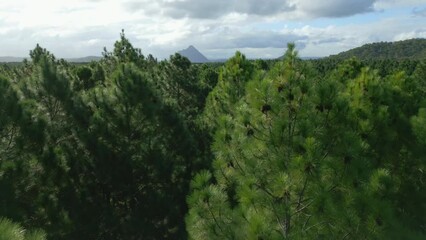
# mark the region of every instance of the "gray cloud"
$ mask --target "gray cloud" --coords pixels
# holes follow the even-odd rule
[[[314,40],[310,42],[312,42],[312,44],[318,45],[328,43],[338,43],[343,41],[344,39],[342,38],[332,37],[330,38],[326,38],[318,40]]]
[[[374,4],[377,0],[338,0],[318,1],[304,0],[300,0],[297,8],[311,17],[340,17],[349,16],[361,13],[369,12],[374,11]]]
[[[263,2],[260,4],[258,0],[247,0],[243,1],[233,0],[194,0],[172,1],[166,1],[162,0],[157,2],[159,10],[155,13],[151,10],[148,10],[148,13],[157,14],[162,11],[167,16],[174,18],[182,18],[186,17],[200,19],[208,19],[217,18],[230,13],[237,13],[262,16],[266,16],[295,10],[295,6],[284,0],[270,0]],[[147,12],[146,8],[150,9],[149,3],[142,1],[131,1],[124,4],[125,9],[132,12],[140,10]]]
[[[353,18],[354,22],[343,21],[341,25],[334,17],[348,16],[379,9],[376,3],[385,2],[391,6],[390,2],[423,1],[425,0],[338,0],[317,1],[307,0],[272,0],[268,1],[248,0],[180,0],[124,0],[119,2],[114,0],[89,0],[84,4],[70,7],[61,6],[54,10],[46,10],[47,20],[34,23],[28,18],[23,18],[24,14],[13,14],[13,10],[19,12],[25,4],[16,5],[12,3],[1,2],[0,6],[12,6],[1,8],[2,17],[0,21],[0,36],[3,40],[0,49],[2,55],[27,56],[29,51],[38,43],[60,57],[78,57],[90,55],[100,55],[104,46],[111,50],[121,31],[122,28],[134,46],[141,48],[145,55],[150,53],[161,59],[190,45],[194,45],[209,58],[221,58],[231,56],[239,49],[249,57],[276,57],[281,56],[288,42],[294,42],[303,56],[325,56],[370,42],[379,41],[401,40],[416,37],[426,37],[426,31],[422,24],[423,17],[413,17],[413,15],[423,16],[426,10],[423,5],[417,3],[409,5],[413,11],[401,16],[388,17],[381,15],[382,20],[374,20],[368,23],[359,23],[359,18]],[[62,16],[60,9],[69,10],[69,14]],[[315,19],[320,17],[329,17],[317,23]],[[58,19],[57,23],[48,19]],[[69,22],[62,19],[76,20]],[[91,14],[87,19],[87,11]]]
[[[270,0],[266,1],[252,0],[188,0],[170,1],[162,0],[154,2],[150,2],[142,0],[132,0],[123,4],[127,11],[133,12],[142,10],[146,13],[153,15],[163,14],[163,15],[178,19],[187,17],[197,19],[214,19],[232,13],[236,13],[260,16],[272,16],[282,14],[298,14],[308,18],[327,17],[344,17],[367,12],[374,11],[374,3],[378,0],[332,0],[322,1],[300,0]]]
[[[236,48],[234,49],[243,48],[259,48],[257,49],[264,48],[285,48],[288,42],[298,42],[298,48],[301,49],[304,47],[304,44],[300,41],[308,38],[305,36],[301,36],[297,35],[280,33],[268,31],[262,31],[260,32],[245,33],[238,35],[234,36],[227,40],[226,44],[223,44],[222,48]]]
[[[91,55],[101,55],[104,46],[111,50],[114,42],[119,39],[120,30],[117,26],[112,29],[101,27],[89,27],[77,33],[64,35],[59,34],[53,35],[48,34],[45,32],[53,32],[57,28],[28,28],[14,29],[2,34],[0,32],[0,38],[2,39],[1,50],[1,56],[7,56],[28,57],[30,50],[34,49],[37,43],[52,53],[58,58],[79,57]],[[96,41],[91,44],[89,43],[94,40]]]
[[[153,43],[149,36],[141,34],[140,37],[130,38],[135,40],[134,45],[140,47],[144,53],[155,52],[155,55],[161,58],[165,57],[170,53],[183,49],[192,44],[209,58],[220,58],[232,56],[238,49],[247,54],[247,56],[252,58],[261,57],[277,57],[281,55],[289,42],[295,42],[299,51],[305,47],[308,37],[302,33],[297,34],[290,31],[278,31],[252,28],[243,30],[236,26],[209,26],[207,28],[200,28],[198,24],[194,24],[188,29],[189,33],[179,40],[169,44],[159,43]]]

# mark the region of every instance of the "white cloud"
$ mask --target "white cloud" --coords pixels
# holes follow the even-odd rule
[[[322,1],[300,0],[270,0],[261,2],[257,0],[196,0],[159,0],[155,1],[139,0],[128,0],[122,3],[125,10],[129,12],[143,12],[148,15],[153,16],[161,16],[170,17],[176,19],[184,18],[203,19],[214,19],[233,14],[241,14],[264,17],[279,16],[280,18],[291,19],[327,17],[343,17],[373,11],[374,5],[378,0],[332,0]]]
[[[114,41],[118,39],[121,29],[125,29],[126,35],[135,46],[142,48],[144,53],[152,53],[160,58],[166,57],[176,51],[185,48],[189,45],[194,45],[211,58],[220,58],[232,55],[238,48],[251,57],[272,57],[281,55],[287,43],[292,40],[299,46],[301,54],[307,56],[321,56],[339,52],[368,42],[397,40],[413,37],[426,37],[422,22],[422,17],[412,17],[414,10],[403,16],[379,17],[372,23],[354,23],[337,24],[347,16],[365,13],[378,14],[370,11],[391,9],[403,6],[419,11],[425,8],[424,0],[332,0],[324,1],[296,0],[273,0],[265,2],[254,0],[178,0],[125,0],[121,1],[111,0],[69,0],[65,1],[49,0],[22,0],[6,1],[0,0],[0,55],[26,56],[37,42],[60,57],[77,57],[89,55],[100,55],[104,46],[111,50]],[[328,23],[316,24],[317,18]]]
[[[295,8],[290,2],[283,0],[273,0],[263,1],[260,5],[258,0],[247,0],[243,1],[239,0],[178,0],[174,1],[166,0],[151,1],[139,0],[132,0],[124,3],[125,8],[129,11],[133,12],[141,10],[151,15],[158,15],[159,13],[166,16],[174,18],[182,18],[211,19],[221,17],[233,13],[256,15],[262,16],[263,15],[268,15],[291,11]]]
[[[426,38],[426,28],[422,28],[424,29],[419,29],[407,32],[404,32],[399,34],[395,36],[393,40],[395,41],[399,41],[408,39],[417,38]]]

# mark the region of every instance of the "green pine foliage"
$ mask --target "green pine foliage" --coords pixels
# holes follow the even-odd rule
[[[233,115],[235,104],[245,95],[245,84],[251,79],[255,77],[256,73],[255,68],[251,62],[246,59],[245,55],[237,51],[235,55],[226,62],[226,64],[220,70],[217,85],[208,96],[206,104],[206,108],[204,112],[206,124],[211,128],[213,132],[222,120],[223,116]]]
[[[250,61],[239,51],[224,64],[208,64],[194,65],[178,53],[161,62],[133,46],[122,32],[112,51],[104,50],[102,61],[85,64],[72,64],[59,59],[38,44],[30,53],[31,60],[21,64],[0,66],[0,217],[0,239],[308,239],[424,239],[426,235],[426,168],[426,107],[425,62],[420,60],[344,60],[328,59],[304,61],[299,58],[294,44],[289,44],[283,59],[275,62],[262,60]],[[44,229],[30,232],[24,229]]]
[[[359,68],[357,63],[349,62],[342,65],[327,78],[317,79],[307,65],[298,59],[293,44],[289,46],[283,62],[277,64],[264,79],[253,79],[247,83],[245,96],[236,104],[233,116],[224,114],[215,136],[213,147],[215,158],[212,172],[201,172],[192,182],[193,193],[189,198],[190,210],[187,220],[187,228],[192,239],[382,239],[421,239],[424,235],[424,185],[418,181],[424,178],[424,148],[417,143],[410,127],[410,118],[422,106],[415,100],[423,96],[408,94],[409,80],[403,72],[381,79],[376,72],[366,68]],[[411,121],[414,126],[422,126],[422,110]],[[410,206],[416,206],[416,211]]]
[[[34,231],[27,231],[24,229],[18,224],[14,223],[7,219],[1,218],[0,219],[0,240],[45,240],[46,236],[44,232],[38,230]]]
[[[138,239],[142,236],[146,239],[176,239],[185,238],[186,232],[183,220],[187,210],[186,199],[189,189],[189,182],[204,157],[197,148],[195,122],[198,106],[192,93],[198,90],[176,85],[184,90],[193,92],[176,95],[174,89],[160,89],[154,81],[160,78],[157,63],[145,61],[139,50],[134,49],[122,33],[121,38],[113,52],[107,55],[104,61],[86,66],[73,66],[55,59],[49,52],[39,46],[31,52],[32,61],[24,67],[15,81],[10,73],[1,78],[0,89],[2,94],[1,109],[1,146],[2,158],[0,164],[1,214],[22,222],[27,226],[44,228],[51,239]],[[179,59],[173,63],[165,62],[166,65],[178,66],[167,76],[173,76],[187,70],[189,66],[178,65],[188,59]],[[170,84],[185,84],[184,80],[169,79]],[[185,113],[175,107],[182,105],[181,109],[196,109]],[[191,71],[186,75],[195,78]]]

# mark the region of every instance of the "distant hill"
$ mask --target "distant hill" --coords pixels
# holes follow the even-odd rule
[[[305,60],[314,60],[324,58],[322,57],[307,56],[305,57],[300,57],[300,59]],[[275,59],[272,60],[280,60],[284,59],[284,55],[283,55],[279,57]]]
[[[76,63],[83,63],[95,61],[99,61],[103,58],[99,56],[86,56],[88,57],[76,58],[71,58],[65,59],[66,61]]]
[[[4,57],[0,57],[0,62],[5,63],[12,63],[17,62],[21,62],[25,59],[22,57],[16,57],[6,56]]]
[[[98,61],[102,59],[102,57],[96,56],[86,56],[88,57],[76,58],[66,58],[65,60],[69,62],[78,63],[87,63],[93,61]],[[26,58],[22,57],[16,57],[6,56],[4,57],[0,57],[0,62],[3,63],[17,63],[21,62]]]
[[[185,49],[178,52],[178,53],[186,57],[193,63],[205,63],[210,61],[192,45]]]
[[[330,58],[341,59],[345,59],[353,57],[357,57],[358,59],[365,60],[371,59],[375,60],[386,59],[411,59],[413,60],[426,59],[426,39],[411,39],[407,40],[392,42],[381,42],[366,44],[360,47],[355,48],[335,55],[331,55]]]
[[[219,59],[209,59],[209,62],[216,63],[223,63],[227,61],[229,59],[227,58],[223,58]]]

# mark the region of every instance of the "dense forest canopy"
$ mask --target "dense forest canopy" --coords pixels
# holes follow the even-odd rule
[[[321,239],[426,239],[426,61],[413,59],[405,61],[383,60],[366,61],[329,59],[304,61],[299,58],[294,44],[289,44],[283,59],[278,61],[249,60],[239,51],[224,64],[194,64],[179,54],[172,55],[168,60],[160,61],[134,47],[123,33],[111,51],[105,50],[101,61],[84,64],[69,64],[38,45],[30,52],[30,60],[18,65],[2,65],[0,69],[0,222],[0,239]]]

